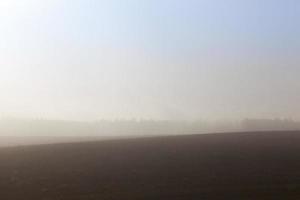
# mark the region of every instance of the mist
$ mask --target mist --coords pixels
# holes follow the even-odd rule
[[[11,119],[0,120],[0,130],[1,134],[0,139],[0,146],[12,146],[60,143],[67,143],[110,140],[115,139],[122,139],[148,137],[162,136],[191,135],[202,134],[242,132],[273,131],[295,131],[300,130],[300,122],[295,121],[288,119],[246,119],[238,121],[199,121],[167,120],[104,120],[88,122],[80,121],[44,120],[46,119],[31,120]]]
[[[8,1],[2,0],[0,4],[0,21],[1,25],[0,38],[0,117],[4,119],[23,119],[10,121],[2,120],[0,136],[45,136],[108,137],[136,135],[141,136],[166,134],[181,134],[241,130],[244,119],[290,119],[278,127],[266,120],[258,124],[248,121],[246,130],[259,129],[297,129],[299,125],[289,122],[300,120],[299,105],[300,100],[299,63],[299,27],[296,19],[300,18],[296,1],[243,1],[232,0],[228,2],[218,1],[143,1],[131,0],[126,3],[118,1],[84,1],[78,0],[46,1],[42,3],[36,0],[20,1],[14,0]]]
[[[225,199],[300,199],[300,80],[300,0],[0,0],[0,199],[9,200],[90,200],[141,199],[146,200]]]

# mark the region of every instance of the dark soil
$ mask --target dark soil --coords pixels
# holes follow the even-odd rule
[[[137,200],[180,200],[203,199],[247,199],[251,200],[264,199],[300,199],[300,132],[257,132],[255,133],[231,133],[179,136],[173,136],[93,142],[4,148],[0,148],[0,200],[6,200]]]

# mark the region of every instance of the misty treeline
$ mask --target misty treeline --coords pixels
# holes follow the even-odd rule
[[[272,130],[300,130],[300,122],[287,119],[246,119],[238,121],[205,121],[201,120],[195,121],[180,121],[158,120],[102,120],[90,122],[65,121],[59,120],[27,120],[3,119],[0,122],[0,136],[55,136],[60,136],[98,137],[113,137],[140,136],[163,135],[194,134],[203,133],[226,132]]]

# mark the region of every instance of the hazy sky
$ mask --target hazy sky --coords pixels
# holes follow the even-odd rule
[[[137,0],[0,0],[0,117],[36,117],[85,120],[108,118],[200,119],[238,119],[246,117],[254,118],[285,117],[300,119],[300,0]]]

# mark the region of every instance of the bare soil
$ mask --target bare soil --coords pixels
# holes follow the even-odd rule
[[[179,136],[172,136],[92,142],[28,146],[24,147],[9,147],[0,149],[0,200],[132,200],[169,200],[212,199],[264,199],[300,199],[300,132],[293,132],[266,132],[244,133],[231,133]]]

